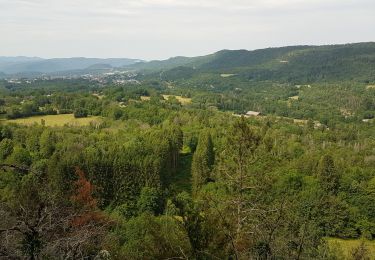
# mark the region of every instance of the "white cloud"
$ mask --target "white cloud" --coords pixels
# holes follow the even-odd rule
[[[225,48],[244,48],[251,49],[263,47],[297,44],[314,44],[365,41],[375,40],[373,29],[375,25],[375,1],[369,0],[164,0],[0,0],[0,33],[2,37],[0,44],[0,55],[78,56],[123,56],[145,58],[164,58],[175,55],[199,55]]]

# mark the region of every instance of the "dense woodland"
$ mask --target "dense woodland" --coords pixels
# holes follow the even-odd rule
[[[0,258],[21,259],[293,259],[344,259],[343,252],[328,243],[329,238],[375,240],[375,90],[373,77],[362,78],[327,80],[322,78],[309,82],[313,74],[299,82],[287,78],[250,80],[242,75],[221,76],[202,67],[199,74],[191,73],[189,77],[163,78],[153,72],[139,76],[140,83],[121,86],[97,83],[82,79],[60,80],[37,80],[32,83],[13,84],[3,80],[0,84]],[[41,122],[26,126],[11,120],[27,116],[73,114],[76,118],[98,116],[102,119],[86,126],[70,126],[50,127]],[[350,252],[350,259],[373,259],[369,249],[362,245]],[[191,103],[183,104],[176,97],[162,98],[165,94],[191,98]],[[248,118],[242,116],[247,110],[260,111],[262,116]],[[374,57],[369,57],[369,64],[374,68]],[[335,73],[328,74],[334,79]]]

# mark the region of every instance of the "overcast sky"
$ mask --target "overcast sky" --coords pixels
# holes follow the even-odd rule
[[[74,56],[97,57],[123,57],[147,59],[162,59],[177,55],[192,56],[207,54],[223,49],[252,49],[290,45],[309,44],[325,44],[375,41],[375,0],[166,0],[0,0],[0,56],[11,56],[70,57]]]

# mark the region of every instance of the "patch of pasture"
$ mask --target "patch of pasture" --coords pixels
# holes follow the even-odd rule
[[[352,255],[354,251],[354,250],[359,248],[363,241],[364,249],[367,253],[368,258],[363,258],[365,259],[369,259],[374,260],[375,258],[375,241],[356,239],[351,239],[345,240],[347,239],[331,238],[327,238],[328,245],[332,251],[336,253],[340,260],[341,259],[346,259],[344,260],[354,259]]]
[[[167,95],[162,95],[165,100],[167,100],[171,97],[175,97],[182,105],[187,105],[192,103],[192,99],[191,98],[181,97],[183,96]]]
[[[150,101],[151,97],[149,96],[142,96],[139,98],[143,101]]]
[[[299,96],[292,96],[288,98],[291,100],[299,100]]]
[[[100,122],[101,118],[96,116],[92,116],[84,118],[75,118],[73,114],[60,114],[58,115],[54,115],[36,116],[25,118],[14,119],[10,120],[6,120],[5,122],[9,123],[13,123],[25,125],[30,125],[37,124],[41,125],[43,121],[45,125],[46,126],[62,126],[66,125],[73,126],[86,126],[91,124],[89,123],[93,123]]]

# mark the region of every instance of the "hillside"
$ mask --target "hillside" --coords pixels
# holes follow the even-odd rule
[[[95,70],[96,73],[105,72],[112,68],[121,68],[139,71],[147,78],[156,78],[168,81],[185,80],[201,81],[203,76],[207,81],[220,80],[219,74],[235,74],[240,81],[257,81],[272,80],[284,82],[290,82],[307,83],[323,81],[336,81],[347,80],[365,82],[375,82],[375,42],[367,43],[360,43],[340,45],[312,46],[292,46],[254,50],[224,50],[204,56],[190,57],[177,56],[164,60],[157,60],[146,62],[141,60],[116,58],[110,59],[86,58],[63,58],[47,59],[23,57],[0,57],[0,74],[4,78],[4,74],[22,77],[27,76],[37,76],[43,74],[63,75],[65,73],[73,73],[84,74]]]
[[[370,42],[368,43],[361,43],[341,45],[317,46],[296,46],[276,48],[270,48],[251,51],[243,50],[225,50],[206,56],[191,58],[174,58],[163,61],[154,61],[147,63],[138,64],[132,68],[144,71],[146,75],[150,75],[159,76],[160,72],[163,71],[163,79],[167,80],[174,80],[192,78],[199,78],[204,74],[212,74],[216,76],[222,74],[236,74],[243,80],[252,80],[259,81],[268,80],[305,82],[318,81],[328,81],[349,80],[371,82],[375,80],[375,43]]]
[[[94,66],[98,66],[103,67],[103,65],[107,67],[121,67],[133,64],[141,61],[136,59],[118,58],[105,59],[93,58],[84,58],[80,57],[72,58],[62,58],[48,59],[20,57],[16,58],[6,57],[0,57],[0,72],[7,74],[19,74],[42,73],[52,73],[65,71],[82,70]]]

